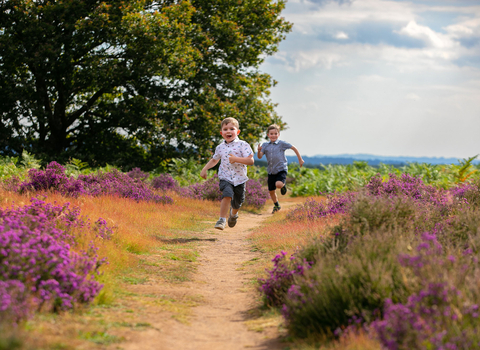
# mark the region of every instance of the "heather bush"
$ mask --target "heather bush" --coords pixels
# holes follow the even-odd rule
[[[45,170],[31,169],[29,170],[28,174],[30,181],[23,182],[20,186],[20,192],[33,191],[38,191],[55,190],[65,195],[76,197],[85,193],[84,184],[79,180],[65,176],[65,167],[64,167],[56,162],[50,162]]]
[[[383,319],[374,322],[371,327],[376,333],[384,348],[391,350],[402,349],[472,349],[480,346],[480,337],[478,330],[480,323],[479,312],[480,294],[478,286],[480,275],[480,266],[471,249],[462,251],[450,250],[448,246],[442,246],[437,239],[436,234],[424,233],[421,241],[416,248],[415,254],[400,254],[399,259],[400,263],[405,272],[417,287],[415,292],[411,294],[406,302],[398,303],[386,298]]]
[[[312,267],[299,274],[281,274],[281,296],[276,305],[283,302],[283,312],[289,334],[298,337],[306,337],[315,334],[330,337],[337,336],[354,324],[373,324],[386,349],[424,348],[429,349],[465,349],[480,343],[476,335],[479,303],[477,257],[480,244],[480,211],[478,206],[480,192],[476,183],[460,184],[446,189],[426,184],[420,178],[405,174],[398,176],[391,174],[384,182],[380,176],[373,176],[364,188],[354,192],[330,194],[324,203],[309,200],[289,213],[286,220],[313,220],[337,213],[341,214],[340,221],[326,237],[319,237],[296,253],[290,264],[281,271],[292,271],[296,261],[308,261]],[[268,277],[274,281],[272,273],[278,269],[277,264]],[[271,289],[266,288],[262,292],[266,298]],[[418,253],[411,255],[415,246]]]
[[[175,190],[178,189],[178,183],[170,174],[164,173],[157,176],[152,179],[151,186],[155,189],[163,191]]]
[[[107,172],[101,171],[91,174],[81,174],[76,178],[65,175],[65,167],[55,162],[51,162],[47,166],[45,170],[32,169],[28,172],[30,180],[22,182],[19,187],[19,191],[23,192],[28,191],[56,191],[66,196],[77,197],[83,195],[90,195],[94,196],[105,195],[113,195],[132,199],[136,201],[152,201],[164,204],[169,204],[173,202],[172,198],[166,195],[162,196],[155,193],[149,185],[143,181],[145,174],[138,168],[129,174],[125,174],[115,169],[113,169]]]
[[[267,271],[269,277],[265,278],[259,280],[260,285],[259,289],[262,293],[264,297],[264,304],[270,306],[281,306],[284,302],[285,297],[288,290],[292,284],[295,275],[303,276],[305,269],[309,269],[310,265],[306,260],[299,263],[293,256],[289,259],[286,258],[286,252],[283,251],[274,257],[272,261],[274,265],[272,270]]]
[[[297,337],[306,337],[313,334],[320,334],[326,336],[333,336],[336,330],[347,327],[352,319],[359,319],[363,322],[370,322],[380,315],[386,298],[398,301],[405,301],[408,296],[408,288],[403,281],[400,268],[397,259],[398,254],[407,250],[408,238],[398,239],[395,234],[379,232],[368,236],[358,237],[341,250],[327,243],[317,251],[313,266],[305,272],[303,276],[296,276],[288,290],[282,310],[286,322],[286,326],[290,334]]]
[[[266,190],[264,189],[259,181],[254,179],[249,179],[246,184],[246,188],[245,199],[244,205],[252,207],[259,209],[264,206],[269,196]]]
[[[130,171],[125,174],[127,175],[131,178],[138,181],[144,181],[149,178],[150,174],[147,172],[143,172],[140,168],[136,167]]]
[[[288,213],[287,220],[301,221],[306,220],[313,220],[330,215],[347,212],[349,208],[352,204],[357,194],[353,192],[347,192],[340,194],[327,194],[326,203],[320,203],[312,199],[307,199],[303,205],[298,205]]]
[[[195,183],[183,189],[179,193],[185,196],[198,199],[217,201],[221,201],[221,192],[219,188],[219,182],[218,175],[215,174],[212,178],[208,179],[205,181],[199,183]]]
[[[95,280],[99,268],[105,261],[98,258],[95,247],[91,244],[83,251],[78,244],[82,229],[88,229],[89,222],[80,216],[79,208],[70,209],[68,203],[62,206],[48,204],[37,198],[33,198],[30,205],[0,209],[0,293],[0,316],[4,319],[10,319],[14,322],[27,317],[34,311],[41,308],[54,311],[74,308],[77,303],[90,303],[103,286]],[[112,232],[101,219],[95,224],[101,237]]]

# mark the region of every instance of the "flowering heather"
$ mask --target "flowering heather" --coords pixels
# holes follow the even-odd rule
[[[125,174],[127,175],[131,178],[138,181],[144,181],[149,178],[149,173],[147,172],[143,172],[140,168],[136,167],[130,171]]]
[[[98,272],[98,268],[104,263],[104,259],[99,259],[96,253],[97,249],[91,244],[86,251],[75,251],[71,248],[76,245],[77,239],[74,233],[88,225],[79,215],[79,209],[70,210],[68,204],[60,206],[45,203],[37,198],[33,198],[30,205],[14,208],[0,209],[0,280],[4,282],[0,286],[0,316],[13,318],[13,322],[28,316],[34,310],[42,307],[54,310],[69,309],[73,308],[76,303],[87,303],[92,301],[103,286],[93,279]],[[99,232],[103,233],[110,231],[102,221]]]
[[[261,183],[257,180],[249,179],[246,184],[246,189],[245,200],[244,205],[253,207],[259,209],[264,206],[266,202],[269,197],[268,193],[262,187]]]
[[[399,256],[400,264],[413,274],[414,278],[419,286],[419,290],[411,295],[406,303],[395,304],[389,299],[385,300],[384,318],[371,324],[384,348],[391,350],[410,348],[415,349],[421,348],[436,349],[471,349],[480,347],[480,337],[477,330],[480,325],[478,281],[479,268],[478,259],[472,256],[472,251],[468,250],[457,256],[446,253],[434,234],[424,233],[421,240],[416,249],[416,254],[403,254]]]
[[[348,192],[341,194],[328,194],[326,204],[320,203],[312,199],[307,199],[303,205],[298,205],[295,209],[291,210],[287,216],[287,220],[312,220],[330,215],[333,215],[339,213],[345,213],[357,195],[353,192]]]
[[[20,191],[23,192],[29,190],[36,191],[55,190],[60,192],[65,195],[76,197],[85,193],[85,190],[82,182],[76,179],[68,177],[65,173],[65,167],[64,167],[56,162],[50,162],[45,170],[31,169],[29,170],[28,175],[31,181],[26,181],[20,184]]]
[[[87,175],[79,175],[77,179],[70,177],[65,174],[65,167],[55,162],[51,162],[44,170],[30,169],[29,174],[30,180],[20,184],[20,191],[41,191],[50,190],[57,191],[64,195],[68,196],[77,197],[83,195],[90,195],[94,196],[103,195],[113,195],[132,199],[136,201],[152,201],[165,204],[171,204],[173,201],[171,197],[155,194],[148,184],[138,179],[138,171],[134,171],[134,178],[117,170]]]
[[[170,204],[174,201],[168,196],[161,196],[154,193],[147,183],[140,181],[136,181],[127,175],[117,170],[115,170],[108,172],[98,172],[97,174],[87,175],[79,175],[78,180],[83,181],[87,193],[94,196],[103,195],[110,195],[133,199],[138,202],[141,201],[152,201],[165,204]]]
[[[218,175],[214,175],[213,177],[203,182],[193,184],[187,187],[182,188],[179,192],[181,195],[192,198],[199,199],[217,201],[221,201],[221,192],[219,189],[219,182]]]
[[[295,275],[303,275],[306,267],[308,269],[310,266],[308,262],[299,263],[295,261],[293,255],[289,261],[286,257],[286,252],[282,251],[281,253],[275,256],[272,260],[274,266],[272,270],[268,271],[269,278],[259,279],[260,286],[259,289],[264,295],[266,304],[272,306],[278,306],[282,305],[286,294],[292,284]]]
[[[174,190],[178,188],[178,183],[170,174],[164,173],[156,177],[154,177],[151,183],[151,186],[155,189],[159,190],[164,191]]]
[[[338,335],[335,330],[348,328],[354,319],[373,327],[385,349],[468,349],[480,347],[480,336],[478,336],[480,295],[478,284],[480,273],[477,256],[480,239],[480,191],[477,183],[461,184],[444,189],[425,184],[419,177],[404,174],[400,176],[391,175],[385,182],[375,175],[365,187],[354,192],[327,195],[326,201],[307,200],[305,204],[294,209],[286,217],[289,221],[299,223],[327,217],[340,213],[339,222],[326,236],[319,232],[315,240],[296,253],[296,260],[305,259],[313,264],[302,274],[282,279],[283,303],[282,310],[290,336],[303,337],[313,334]],[[266,287],[262,292],[266,298],[271,291]]]
[[[472,191],[470,187],[456,187],[446,190],[429,185],[423,183],[421,178],[412,176],[408,174],[403,174],[399,177],[391,173],[389,179],[383,183],[379,174],[370,178],[370,182],[364,188],[354,192],[337,193],[327,194],[326,204],[316,202],[315,200],[306,200],[305,204],[299,206],[290,212],[287,219],[292,220],[311,220],[333,214],[349,212],[355,202],[361,197],[368,197],[374,200],[377,198],[387,198],[391,199],[400,198],[411,199],[422,206],[435,206],[441,215],[450,214],[457,204],[453,201],[464,203],[467,201],[462,199],[465,194]]]

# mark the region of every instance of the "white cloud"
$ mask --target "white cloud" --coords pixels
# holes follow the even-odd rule
[[[350,153],[366,153],[394,155],[466,157],[480,152],[480,143],[476,134],[480,126],[478,115],[480,108],[480,6],[456,6],[455,0],[448,2],[448,6],[440,6],[434,1],[418,4],[414,1],[353,0],[342,5],[334,1],[322,1],[320,5],[306,0],[288,0],[285,18],[294,23],[294,31],[279,48],[279,52],[267,59],[263,68],[280,83],[272,91],[272,100],[279,103],[277,111],[290,126],[281,136],[296,145],[304,155]]]
[[[339,39],[348,39],[349,37],[345,32],[339,31],[341,32],[337,32],[334,36],[334,38]]]
[[[314,68],[319,69],[332,69],[333,67],[348,66],[353,66],[365,63],[372,65],[378,64],[394,66],[396,71],[423,71],[442,70],[449,69],[454,64],[451,62],[460,57],[461,53],[466,53],[467,49],[456,48],[459,46],[446,49],[433,47],[421,48],[400,48],[389,45],[377,45],[353,43],[349,44],[327,43],[322,43],[321,48],[315,47],[309,50],[285,51],[280,52],[276,57],[289,72],[298,72]]]
[[[460,39],[458,38],[480,37],[480,18],[472,18],[474,19],[468,19],[464,20],[459,23],[450,25],[445,27],[445,29],[449,34],[453,38]],[[480,12],[478,16],[480,17]]]
[[[288,62],[286,68],[287,70],[297,72],[308,69],[316,67],[327,69],[331,69],[335,65],[340,65],[344,58],[344,54],[341,52],[335,52],[327,50],[317,49],[307,51],[301,51],[290,53],[285,53],[288,58],[284,62]]]
[[[445,48],[449,49],[459,45],[453,42],[448,36],[436,32],[425,26],[419,25],[414,21],[411,21],[397,33],[404,35],[406,35],[413,38],[422,40],[429,45],[436,48]]]

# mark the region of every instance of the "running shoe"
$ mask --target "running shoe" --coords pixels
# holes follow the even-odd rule
[[[232,208],[230,208],[230,214],[228,220],[228,226],[232,228],[233,227],[236,225],[238,217],[238,213],[234,215],[232,215]]]
[[[224,230],[225,229],[226,221],[221,219],[219,219],[215,225],[214,227],[217,229],[222,230]]]

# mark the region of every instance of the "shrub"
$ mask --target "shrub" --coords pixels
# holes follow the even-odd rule
[[[287,218],[289,220],[293,220],[297,221],[302,220],[314,220],[329,215],[333,215],[339,213],[346,213],[354,200],[357,194],[353,192],[348,192],[341,194],[328,194],[326,204],[320,203],[312,199],[307,199],[303,205],[299,205],[288,213]]]
[[[260,181],[253,179],[249,179],[246,184],[246,189],[245,200],[244,205],[252,207],[259,209],[264,206],[269,196],[268,192],[262,188]]]
[[[212,178],[208,179],[205,181],[191,185],[187,187],[182,191],[180,193],[186,196],[193,198],[206,200],[219,201],[221,200],[221,192],[219,189],[219,182],[218,175],[215,174]]]
[[[57,310],[73,308],[76,303],[87,303],[92,301],[102,287],[94,278],[104,260],[97,257],[96,248],[92,245],[85,251],[78,252],[71,249],[76,245],[75,228],[84,228],[88,223],[81,219],[78,209],[70,210],[68,204],[61,206],[48,204],[34,197],[30,205],[14,208],[0,209],[0,278],[3,282],[0,286],[0,315],[4,318],[8,318],[17,321],[28,316],[32,311],[41,307]],[[109,230],[103,222],[101,225],[105,231]],[[56,226],[61,226],[66,229],[61,229]]]
[[[170,174],[164,173],[156,177],[154,177],[151,183],[152,187],[155,189],[163,191],[174,190],[178,189],[178,183],[173,178]]]
[[[108,194],[132,199],[136,201],[153,201],[158,203],[167,204],[173,203],[172,198],[167,196],[161,196],[157,194],[150,188],[148,184],[141,180],[144,176],[139,173],[145,174],[139,169],[129,173],[131,176],[122,173],[115,169],[108,172],[104,172],[100,171],[95,174],[83,175],[79,175],[77,179],[70,177],[65,174],[65,167],[55,162],[50,162],[44,170],[30,169],[29,174],[30,180],[20,184],[20,191],[43,191],[50,190],[59,192],[67,196],[77,197],[81,195],[91,195],[95,196]]]
[[[147,172],[143,172],[140,168],[136,167],[130,171],[125,174],[127,175],[131,178],[138,181],[144,181],[149,178],[149,173]]]
[[[400,264],[409,271],[419,288],[404,303],[395,303],[388,298],[385,303],[384,319],[373,322],[372,327],[376,332],[384,348],[393,350],[400,349],[468,349],[477,348],[480,343],[480,336],[477,329],[480,325],[478,280],[480,273],[478,259],[472,256],[472,250],[467,250],[462,253],[450,254],[438,241],[435,234],[423,233],[422,240],[416,250],[416,254],[405,254],[400,256]]]
[[[325,238],[318,238],[295,254],[295,261],[309,261],[312,267],[301,274],[279,274],[289,276],[282,279],[283,313],[290,334],[299,337],[306,337],[312,334],[331,336],[340,334],[339,330],[347,328],[353,323],[370,323],[374,321],[385,348],[392,349],[421,348],[427,344],[427,348],[464,348],[479,343],[473,331],[478,325],[472,318],[479,303],[478,280],[477,257],[480,240],[479,190],[476,184],[463,184],[447,190],[424,184],[421,179],[405,174],[399,177],[393,175],[385,182],[375,175],[363,190],[329,195],[325,204],[308,200],[287,215],[287,220],[312,220],[336,213],[343,213],[339,224],[331,229],[330,235]],[[424,240],[418,245],[419,255],[407,255],[420,239]],[[453,319],[460,313],[465,324]],[[441,331],[448,328],[457,329],[451,332]],[[468,341],[460,342],[463,333]],[[458,252],[470,252],[468,257]],[[263,294],[272,293],[266,287]],[[277,264],[270,274],[278,269]],[[282,301],[279,297],[277,305]]]
[[[408,296],[408,289],[403,282],[396,256],[405,249],[408,243],[405,239],[399,240],[393,235],[386,235],[382,232],[374,235],[358,237],[342,250],[324,248],[319,251],[315,259],[315,264],[302,276],[295,276],[293,283],[289,288],[282,311],[290,334],[297,337],[306,337],[313,334],[320,334],[331,337],[337,329],[347,327],[352,319],[358,319],[369,322],[373,320],[380,315],[386,298],[398,301],[404,301]]]
[[[286,294],[293,281],[295,275],[303,276],[305,269],[309,269],[310,265],[305,259],[302,263],[295,262],[293,256],[289,259],[286,258],[286,252],[283,251],[272,259],[274,266],[272,270],[268,271],[269,276],[268,278],[260,279],[258,281],[260,285],[259,289],[263,294],[265,298],[265,304],[269,306],[281,306],[284,302]]]

